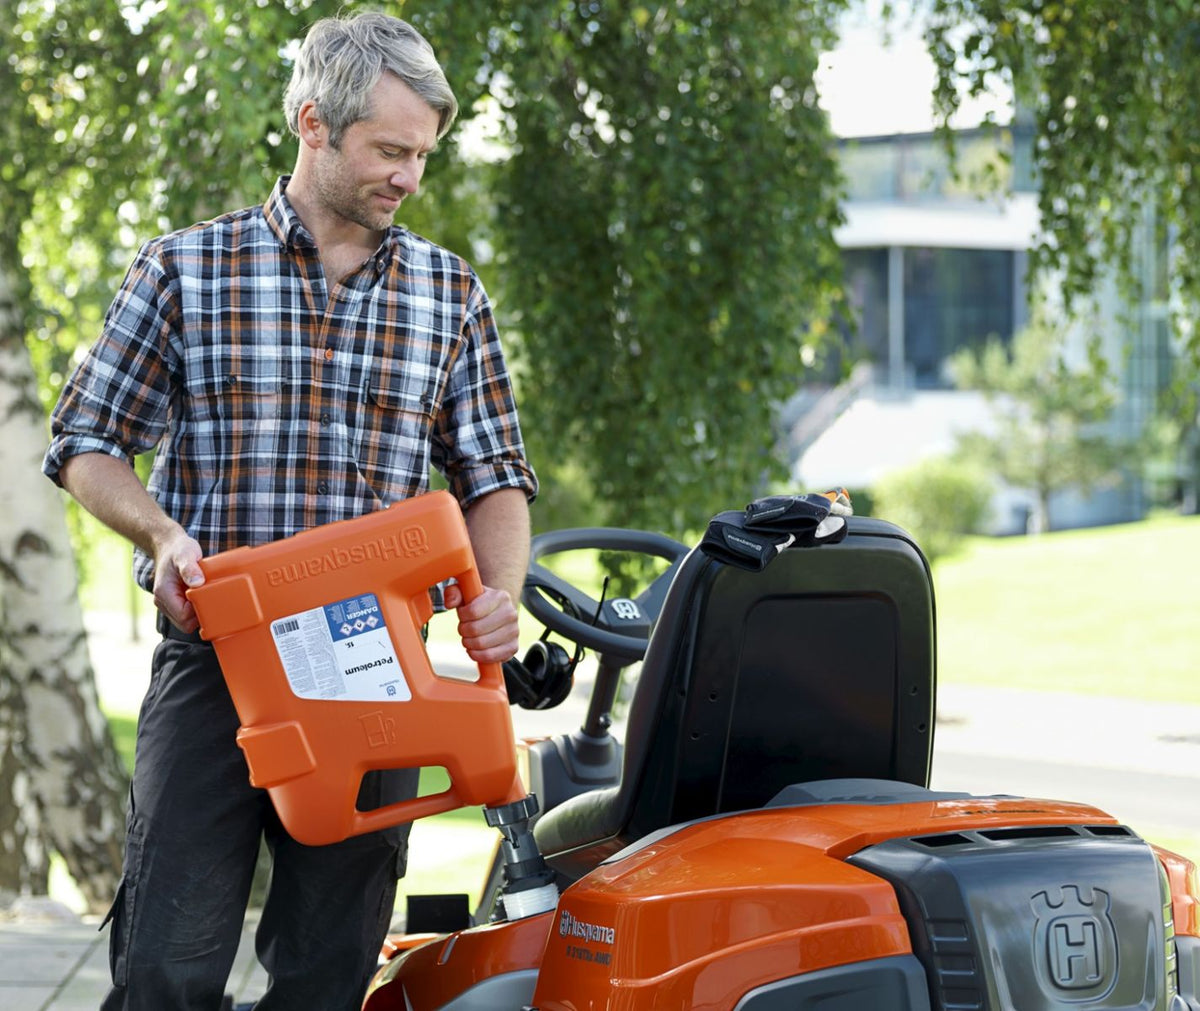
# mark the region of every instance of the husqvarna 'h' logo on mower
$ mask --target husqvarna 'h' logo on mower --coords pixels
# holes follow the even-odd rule
[[[623,620],[630,621],[635,621],[641,619],[641,613],[637,604],[633,601],[627,598],[616,598],[612,602],[613,609],[617,617]]]
[[[1090,901],[1085,900],[1083,891],[1076,885],[1063,885],[1056,901],[1047,890],[1032,896],[1031,903],[1037,918],[1034,937],[1035,962],[1043,990],[1049,993],[1067,991],[1071,1000],[1078,1001],[1099,999],[1109,992],[1116,982],[1117,962],[1116,931],[1109,916],[1110,896],[1104,890],[1092,889]]]

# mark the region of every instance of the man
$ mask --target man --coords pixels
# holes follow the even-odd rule
[[[330,847],[302,847],[283,832],[264,792],[252,789],[234,736],[238,723],[213,652],[200,638],[186,590],[203,582],[199,559],[237,545],[264,543],[427,491],[430,464],[441,470],[462,505],[485,591],[469,602],[454,585],[445,590],[469,656],[480,662],[504,662],[517,651],[517,599],[529,555],[528,503],[537,483],[524,455],[513,399],[488,300],[470,267],[460,258],[391,224],[403,198],[417,192],[427,158],[456,117],[457,103],[428,43],[404,21],[373,13],[315,23],[305,39],[283,104],[299,147],[293,175],[281,179],[265,204],[152,240],[140,251],[106,317],[102,334],[65,389],[55,410],[44,470],[95,515],[134,543],[136,578],[155,597],[162,634],[140,718],[122,886],[110,913],[113,984],[103,1009],[218,1008],[234,956],[261,837],[273,854],[272,878],[257,936],[257,951],[272,980],[259,1009],[357,1009],[389,921],[406,853],[407,829],[370,834]],[[368,776],[360,808],[415,794],[415,772]],[[143,488],[129,463],[158,446],[149,488]]]

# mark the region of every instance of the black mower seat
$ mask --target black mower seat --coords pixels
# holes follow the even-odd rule
[[[788,785],[830,778],[888,779],[926,786],[931,763],[935,688],[934,600],[928,565],[914,542],[898,527],[879,520],[851,517],[842,543],[785,550],[759,573],[722,564],[696,548],[685,558],[669,590],[638,678],[626,727],[620,786],[583,793],[546,812],[535,825],[535,837],[549,864],[572,880],[647,833],[684,821],[763,806]]]

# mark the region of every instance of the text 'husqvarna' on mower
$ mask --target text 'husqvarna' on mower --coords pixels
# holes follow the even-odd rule
[[[436,675],[418,631],[431,614],[428,587],[455,577],[469,594],[479,586],[462,520],[451,497],[438,493],[274,544],[207,559],[205,586],[191,592],[205,634],[217,648],[243,726],[239,734],[254,783],[268,788],[286,827],[301,841],[319,843],[464,805],[481,805],[502,836],[476,911],[390,938],[363,1007],[369,1011],[639,1011],[645,1009],[784,1011],[1200,1011],[1200,894],[1195,867],[1090,805],[1043,799],[930,791],[936,671],[934,595],[928,564],[906,532],[882,520],[843,515],[837,496],[780,496],[716,516],[701,544],[690,549],[660,534],[611,528],[560,531],[536,537],[523,602],[549,631],[599,658],[587,715],[574,732],[515,743],[508,696],[531,708],[565,695],[572,658],[562,647],[508,673],[485,667],[473,683]],[[597,599],[542,564],[552,554],[582,550],[653,555],[665,569],[629,598]],[[369,813],[355,809],[358,784],[369,768],[442,766],[451,776],[448,791]],[[612,734],[610,716],[623,672],[640,662],[621,745]]]

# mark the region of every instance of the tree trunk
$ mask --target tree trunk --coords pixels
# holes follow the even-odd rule
[[[47,851],[58,851],[91,910],[100,910],[112,900],[120,873],[127,777],[99,704],[78,595],[77,579],[61,494],[39,471],[46,440],[45,418],[24,336],[23,318],[9,278],[0,268],[0,496],[0,813],[0,889],[44,894],[47,888]]]
[[[27,722],[23,702],[14,679],[9,676],[12,652],[6,636],[0,636],[0,894],[45,894],[48,885],[49,855],[45,847],[39,806],[34,796],[30,777],[24,760]],[[0,628],[4,618],[0,614]]]
[[[1039,535],[1049,532],[1050,528],[1050,501],[1048,492],[1038,490],[1035,495],[1034,503],[1029,517],[1027,521],[1026,534],[1031,535]]]

